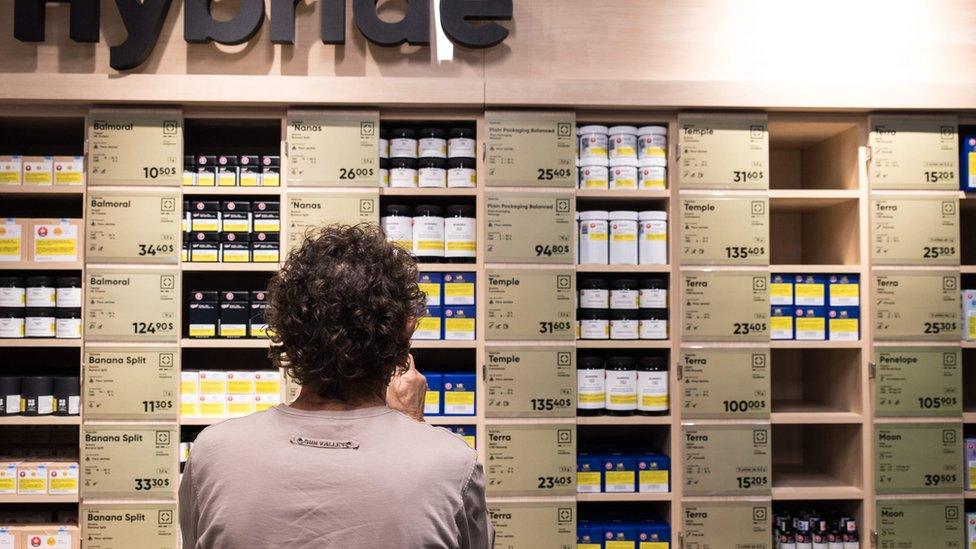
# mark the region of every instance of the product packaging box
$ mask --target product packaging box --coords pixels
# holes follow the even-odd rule
[[[251,261],[251,246],[249,233],[221,233],[220,238],[219,261],[225,263],[247,263]]]
[[[217,185],[223,187],[232,187],[238,185],[238,158],[235,156],[217,156]]]
[[[472,425],[453,425],[449,426],[445,426],[446,429],[459,436],[473,449],[476,449],[476,428]]]
[[[47,462],[48,476],[48,491],[49,495],[73,495],[78,493],[79,485],[79,467],[78,463],[72,462]]]
[[[475,394],[476,378],[475,374],[444,374],[443,379],[444,394],[443,403],[443,415],[448,416],[475,416]]]
[[[583,520],[579,520],[577,527],[577,540],[576,549],[603,549],[603,525]]]
[[[220,201],[190,201],[190,232],[216,233],[220,231],[221,225],[221,218]]]
[[[631,524],[622,520],[614,520],[604,525],[603,536],[607,543],[604,547],[615,547],[611,544],[620,544],[619,547],[632,547],[636,546],[637,538],[637,526]]]
[[[276,233],[280,233],[280,202],[276,201],[254,201],[251,205],[253,232]]]
[[[964,443],[965,475],[966,475],[965,484],[965,490],[976,490],[976,438],[965,438]]]
[[[670,547],[671,535],[671,531],[670,527],[666,522],[649,520],[644,520],[637,524],[637,536],[640,547],[658,547],[665,548]]]
[[[826,340],[826,309],[823,307],[797,307],[795,310],[795,340]]]
[[[197,183],[195,159],[193,156],[184,156],[183,167],[182,186],[195,186]]]
[[[16,481],[17,477],[17,467],[18,463],[15,461],[2,461],[0,464],[0,495],[14,495],[17,491]]]
[[[243,338],[247,336],[250,313],[250,305],[247,292],[222,291],[219,307],[220,313],[218,333],[220,338]]]
[[[30,248],[27,244],[30,233],[29,220],[21,218],[4,218],[0,220],[0,262],[18,262],[30,260]]]
[[[255,411],[258,412],[266,410],[281,403],[281,396],[277,393],[272,394],[258,394],[254,395]]]
[[[616,453],[605,457],[603,468],[604,468],[604,491],[610,493],[630,493],[636,491],[637,481],[637,461],[634,457]]]
[[[967,513],[966,517],[967,527],[967,549],[976,549],[976,513]]]
[[[604,458],[586,453],[579,453],[577,457],[577,493],[599,493],[603,491],[603,478]]]
[[[259,186],[261,177],[260,157],[256,156],[238,156],[239,170],[238,182],[241,187],[254,187]]]
[[[217,175],[216,156],[201,155],[196,157],[195,165],[196,173],[196,186],[202,186],[212,187],[216,186]]]
[[[22,185],[23,156],[18,155],[0,156],[0,186],[17,185]]]
[[[227,371],[213,370],[199,370],[200,388],[199,393],[202,395],[214,395],[212,394],[226,395],[228,390],[228,384]]]
[[[276,370],[262,370],[255,372],[255,393],[266,395],[280,395],[282,387],[282,374]]]
[[[252,371],[227,371],[227,393],[233,395],[256,394],[256,372]]]
[[[279,233],[273,233],[257,232],[252,234],[251,239],[251,261],[255,263],[277,263],[280,259],[280,245],[279,241],[280,237]]]
[[[225,232],[248,233],[252,231],[251,203],[247,201],[223,201],[221,204],[221,226],[220,231]]]
[[[47,464],[42,462],[20,462],[17,467],[17,495],[48,495],[48,473]]]
[[[826,305],[826,278],[822,275],[795,275],[794,280],[794,303],[796,306],[809,307],[822,307]]]
[[[55,185],[81,186],[85,184],[85,168],[83,156],[56,156],[54,159],[54,169],[53,176]]]
[[[227,411],[228,415],[235,416],[245,415],[253,413],[256,411],[255,394],[231,394],[227,396]]]
[[[963,326],[963,338],[968,341],[976,340],[976,290],[968,289],[963,289],[961,295],[961,302]]]
[[[79,549],[81,544],[78,526],[74,525],[32,525],[20,527],[20,534],[24,548],[29,549],[41,548],[48,549]]]
[[[248,324],[248,336],[254,338],[268,338],[268,333],[265,315],[267,307],[267,294],[263,291],[252,291],[250,295],[250,314]]]
[[[276,155],[261,156],[261,177],[260,182],[261,186],[270,187],[276,187],[280,186],[280,157]]]
[[[198,416],[202,417],[222,417],[228,415],[227,401],[228,395],[222,393],[220,394],[201,394],[198,396],[199,408]]]
[[[190,338],[212,338],[217,336],[218,314],[217,291],[195,291],[190,293],[188,311],[188,330]]]
[[[183,417],[195,417],[199,416],[199,394],[195,393],[181,393],[180,416]]]
[[[442,309],[439,307],[431,307],[427,306],[424,317],[419,318],[412,339],[417,340],[437,340],[441,339],[442,331]]]
[[[670,459],[668,456],[651,453],[647,453],[637,457],[638,483],[638,492],[670,492]]]
[[[20,549],[24,546],[20,532],[21,528],[13,525],[4,525],[0,527],[0,548],[5,549]]]
[[[859,307],[860,303],[859,298],[860,294],[859,275],[853,274],[841,274],[839,275],[831,275],[828,279],[828,306],[833,307]]]
[[[793,297],[793,280],[792,275],[776,274],[771,275],[770,290],[770,306],[790,306],[794,304]]]
[[[53,185],[53,166],[54,162],[53,157],[49,156],[22,156],[23,168],[23,185],[37,185],[46,186]]]
[[[181,394],[195,394],[199,393],[199,372],[197,371],[183,370],[180,375],[180,390]]]
[[[443,324],[444,334],[443,339],[448,340],[475,340],[476,334],[475,307],[471,306],[461,306],[459,307],[445,307],[443,310]]]
[[[442,287],[444,278],[442,273],[435,273],[421,272],[419,276],[418,284],[421,290],[426,294],[427,298],[426,303],[428,307],[441,307],[443,303],[442,296]]]
[[[961,189],[965,191],[972,191],[976,190],[976,136],[972,135],[963,136],[962,145],[960,153]]]
[[[436,373],[424,373],[427,381],[427,390],[425,395],[424,416],[438,416],[442,415],[442,401],[441,397],[443,390],[443,375]]]
[[[189,257],[191,262],[206,263],[218,262],[220,249],[220,238],[218,233],[195,232],[190,235],[190,242]]]
[[[476,303],[476,274],[472,272],[443,273],[443,302],[445,306],[474,306]]]
[[[793,319],[794,313],[792,307],[772,307],[770,318],[770,340],[790,340],[794,339],[794,324]]]
[[[57,218],[50,219],[30,219],[30,260],[37,262],[75,262],[80,260],[83,241],[80,219]]]
[[[859,340],[859,325],[860,307],[836,307],[828,309],[828,339],[832,341],[855,341]]]
[[[190,235],[185,232],[182,235],[181,257],[181,261],[185,263],[190,261]]]

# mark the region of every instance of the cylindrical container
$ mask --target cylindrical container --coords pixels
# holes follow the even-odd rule
[[[48,376],[29,376],[21,378],[21,413],[26,416],[30,416],[51,415],[54,410],[53,384],[53,378]]]
[[[585,340],[604,340],[609,339],[609,311],[605,309],[578,309],[577,315],[580,327],[579,338]]]
[[[610,293],[610,309],[639,309],[639,287],[638,282],[634,279],[617,279],[612,281]]]
[[[666,158],[667,142],[667,128],[663,126],[650,126],[641,126],[638,131],[638,156],[640,159],[649,158]]]
[[[609,168],[608,187],[612,190],[636,190],[638,183],[638,168],[634,166],[612,166]]]
[[[21,387],[21,377],[4,376],[0,378],[0,416],[6,416],[19,415],[21,411],[21,397],[20,393]],[[601,397],[600,407],[603,406],[603,398]]]
[[[53,394],[54,396],[54,415],[61,416],[72,416],[79,415],[80,411],[80,381],[79,377],[55,377]]]
[[[72,307],[70,308],[60,308],[56,309],[56,318],[55,337],[59,339],[80,339],[82,330],[81,307]]]
[[[26,278],[26,307],[56,307],[56,282],[54,277],[42,276],[35,276]]]
[[[639,307],[643,309],[650,308],[668,309],[668,297],[667,282],[662,278],[648,277],[640,279],[639,286]]]
[[[389,168],[390,164],[389,160],[385,158],[381,158],[379,162],[380,185],[383,187],[390,187]]]
[[[645,356],[637,360],[637,374],[638,396],[637,408],[638,412],[644,415],[665,415],[669,409],[669,390],[668,369],[665,361],[662,357],[652,356]]]
[[[638,211],[609,211],[609,264],[614,265],[638,265]]]
[[[663,211],[640,211],[639,216],[639,263],[643,265],[650,265],[655,264],[660,265],[667,264],[668,259],[667,248],[667,235],[668,231],[667,212]]]
[[[418,134],[418,157],[423,158],[427,157],[447,159],[447,148],[446,131],[441,128],[430,127],[432,128],[422,128]]]
[[[608,235],[608,224],[609,212],[604,210],[589,210],[579,212],[580,219],[579,242],[579,263],[584,264],[608,264],[609,260]]]
[[[25,315],[25,336],[29,338],[54,338],[56,335],[56,309],[53,307],[27,307]]]
[[[445,255],[445,226],[442,207],[434,205],[421,205],[414,208],[413,229],[413,251],[419,262],[439,262]]]
[[[639,331],[639,310],[627,309],[615,309],[610,311],[610,339],[615,340],[634,340],[638,339]]]
[[[465,158],[476,159],[476,151],[475,132],[473,128],[465,127],[453,127],[448,132],[448,158]]]
[[[56,308],[80,308],[82,305],[81,277],[58,277],[56,283],[57,287],[56,292]]]
[[[640,309],[639,338],[643,340],[663,340],[668,338],[668,315],[666,309]]]
[[[0,309],[0,338],[23,338],[25,335],[25,308],[21,307],[4,307]]]
[[[632,357],[622,357],[618,356],[606,358],[606,410],[611,415],[631,415],[637,410],[637,376],[635,361]]]
[[[413,254],[413,222],[412,211],[410,207],[402,204],[390,204],[385,207],[385,214],[380,220],[382,228],[387,237],[387,240]]]
[[[12,307],[17,308],[26,306],[26,288],[24,279],[20,277],[0,277],[0,307]]]
[[[600,125],[589,125],[578,128],[579,158],[582,163],[590,162],[596,164],[601,164],[606,165],[608,157],[608,127]]]
[[[385,129],[381,129],[380,133],[379,142],[379,159],[388,159],[390,154],[389,132]]]
[[[588,164],[584,164],[579,169],[579,189],[597,189],[604,190],[609,188],[609,182],[608,167],[604,165]]]
[[[392,188],[410,188],[418,186],[418,181],[417,160],[408,158],[391,158],[389,161],[389,186]]]
[[[578,307],[584,309],[609,309],[609,283],[607,279],[603,278],[592,278],[589,277],[580,279],[579,286],[579,294]]]
[[[422,188],[446,188],[447,182],[446,160],[444,158],[430,157],[422,157],[417,161],[418,171],[418,186]]]
[[[447,165],[447,186],[450,188],[473,188],[477,186],[476,165],[476,160],[472,158],[462,157],[448,158]]]
[[[580,223],[580,214],[577,210],[574,215],[574,264],[580,263],[579,258],[579,253],[580,245],[579,247]]]
[[[603,358],[591,356],[583,356],[578,358],[577,363],[577,414],[581,416],[592,416],[601,414],[605,407],[606,392],[604,363]]]
[[[611,166],[637,166],[637,128],[633,126],[622,125],[610,127],[608,132],[609,136],[608,141],[608,155]]]
[[[477,227],[475,215],[475,207],[471,205],[452,205],[447,207],[444,222],[445,257],[451,262],[460,263],[474,263],[476,255],[476,241]]]
[[[638,169],[638,185],[641,190],[665,189],[667,186],[667,176],[666,159],[654,157],[640,159],[640,166]]]
[[[416,130],[408,128],[393,128],[390,133],[390,147],[389,156],[391,159],[400,158],[407,158],[416,159],[418,147]]]

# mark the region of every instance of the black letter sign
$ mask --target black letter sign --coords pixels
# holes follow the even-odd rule
[[[110,66],[115,69],[121,71],[132,69],[143,63],[148,57],[157,42],[160,33],[171,4],[171,0],[116,0],[116,4],[127,32],[126,41],[110,48]]]
[[[471,48],[489,48],[502,42],[509,34],[508,30],[496,23],[489,23],[478,26],[469,25],[469,21],[485,21],[512,20],[513,6],[512,0],[441,0],[440,11],[442,28],[449,39],[459,45]]]
[[[14,7],[14,35],[18,40],[26,42],[43,42],[45,37],[45,5],[48,0],[16,0]],[[69,35],[71,39],[77,42],[95,43],[99,42],[100,20],[100,0],[70,0],[70,26]]]
[[[264,0],[241,0],[238,12],[230,21],[215,21],[211,15],[211,0],[184,0],[184,39],[191,43],[205,43],[212,41],[229,45],[241,44],[253,38],[259,31],[264,19]]]
[[[429,0],[408,0],[406,14],[401,21],[394,23],[387,23],[379,18],[376,11],[375,0],[353,0],[354,18],[357,27],[367,40],[382,46],[395,46],[405,42],[414,45],[429,46],[429,27],[430,23],[429,6]]]
[[[303,0],[271,0],[271,23],[270,38],[273,43],[293,45],[295,38],[295,6]],[[343,44],[345,40],[345,0],[320,0],[321,8],[321,39],[324,44]]]

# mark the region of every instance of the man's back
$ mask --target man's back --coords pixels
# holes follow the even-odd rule
[[[204,430],[197,439],[180,488],[181,526],[188,542],[185,549],[199,549],[287,548],[468,548],[479,549],[491,547],[492,532],[484,506],[484,477],[475,453],[460,438],[442,429],[419,423],[384,406],[348,411],[302,411],[282,405],[262,413],[227,421]]]

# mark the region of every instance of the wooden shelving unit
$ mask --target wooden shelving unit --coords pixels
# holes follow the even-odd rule
[[[82,348],[82,339],[76,339],[35,338],[0,338],[0,347],[50,348]]]
[[[80,498],[76,495],[0,495],[0,504],[77,504]]]
[[[46,416],[0,416],[0,426],[13,426],[17,425],[28,426],[63,425],[81,425],[81,420],[80,416],[58,416],[48,415]]]
[[[576,496],[577,501],[582,502],[599,502],[603,503],[624,502],[670,502],[672,499],[672,493],[668,492],[662,492],[658,493],[581,493]]]

